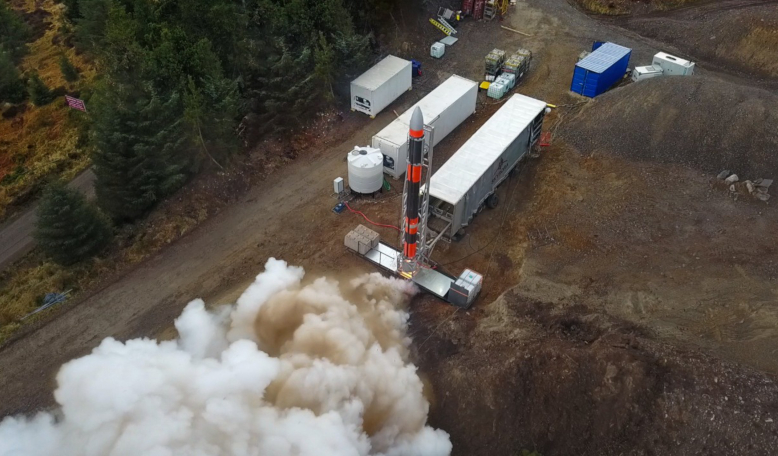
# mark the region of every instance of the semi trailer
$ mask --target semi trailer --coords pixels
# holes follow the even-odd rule
[[[351,110],[362,112],[373,118],[401,95],[412,88],[412,62],[393,56],[389,55],[356,79],[350,84],[351,98]]]
[[[407,165],[406,159],[408,152],[408,127],[413,113],[418,106],[424,113],[427,125],[434,127],[433,146],[437,144],[466,119],[475,112],[476,106],[478,86],[476,82],[457,76],[453,75],[375,135],[372,139],[372,147],[381,150],[384,156],[384,172],[395,179],[399,179],[405,174]]]
[[[520,163],[537,143],[541,133],[542,125],[547,106],[545,102],[516,93],[430,178],[429,201],[430,215],[436,222],[430,222],[430,229],[446,239],[458,239],[464,229],[484,205],[492,208],[497,206],[496,189]]]

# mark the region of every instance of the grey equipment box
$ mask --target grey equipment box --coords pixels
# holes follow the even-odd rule
[[[448,301],[457,307],[468,308],[471,306],[481,289],[483,278],[481,275],[469,269],[465,269],[457,280],[452,284],[448,294]]]

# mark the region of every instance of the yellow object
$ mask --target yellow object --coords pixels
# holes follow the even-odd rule
[[[515,29],[504,26],[501,26],[501,28],[518,34],[529,37],[532,37],[532,35]]]
[[[509,2],[508,0],[495,0],[495,5],[500,13],[503,18],[507,13]]]
[[[454,31],[448,27],[447,27],[436,20],[432,18],[429,19],[429,20],[431,24],[432,24],[439,29],[448,36],[451,36]]]
[[[488,90],[491,84],[491,83],[487,81],[483,81],[480,85],[480,89],[484,90]]]
[[[554,109],[558,108],[557,107],[557,106],[553,104],[547,103],[547,107]]]

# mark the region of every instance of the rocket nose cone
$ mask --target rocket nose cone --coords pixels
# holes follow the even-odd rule
[[[421,109],[417,106],[414,110],[410,122],[410,129],[412,130],[419,131],[423,130],[424,122],[423,115]]]

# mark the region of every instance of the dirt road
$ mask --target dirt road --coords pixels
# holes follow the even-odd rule
[[[14,218],[0,225],[0,270],[4,269],[17,259],[21,257],[33,249],[35,245],[35,241],[32,236],[36,221],[36,216],[37,204],[35,204],[26,211]],[[94,194],[93,184],[95,177],[91,170],[87,170],[77,176],[68,186],[76,189],[87,195],[88,198],[92,198]]]
[[[709,257],[709,268],[685,267],[692,252],[682,250],[667,259],[679,273],[658,283],[669,288],[658,300],[645,292],[668,264],[662,254],[647,259],[657,242],[645,233],[668,230],[660,253],[672,253],[691,240],[703,243],[708,235],[687,205],[702,196],[694,211],[726,211],[720,224],[737,226],[742,217],[757,218],[751,206],[730,206],[724,194],[718,200],[701,174],[677,168],[652,168],[622,160],[582,156],[561,144],[501,189],[502,210],[480,213],[464,242],[439,249],[439,260],[457,271],[466,266],[489,272],[480,304],[484,307],[513,285],[563,306],[577,296],[629,320],[639,321],[670,341],[714,350],[734,358],[766,341],[778,347],[778,335],[763,332],[745,341],[727,336],[737,323],[726,308],[720,310],[726,322],[725,336],[717,345],[715,329],[709,332],[703,323],[682,337],[685,314],[694,322],[704,321],[706,310],[693,311],[697,289],[680,285],[705,284],[706,293],[731,293],[726,296],[746,300],[750,289],[768,297],[767,273],[747,266],[735,291],[709,286],[719,278],[724,283],[738,271]],[[348,126],[332,147],[309,151],[250,191],[242,200],[203,224],[191,234],[77,305],[71,306],[46,325],[0,351],[0,371],[4,387],[0,395],[0,414],[27,413],[53,404],[54,375],[60,364],[91,350],[104,337],[168,336],[172,321],[191,298],[202,297],[213,303],[229,301],[271,255],[318,272],[370,269],[343,249],[342,236],[360,221],[352,214],[332,214],[331,179],[345,174],[344,153],[355,145],[368,144],[371,136],[390,121],[394,115],[388,110],[373,121],[347,113]],[[562,0],[522,2],[512,11],[508,25],[534,35],[530,39],[502,30],[499,23],[464,23],[461,39],[440,62],[423,56],[429,88],[452,72],[475,79],[480,78],[482,58],[491,48],[530,47],[537,57],[530,77],[518,91],[562,105],[580,102],[568,94],[569,79],[576,56],[596,39],[612,40],[634,48],[634,57],[647,60],[657,49],[649,41],[586,16]],[[435,157],[443,161],[497,108],[486,99],[476,115],[437,147]],[[417,20],[399,19],[406,29],[396,46],[397,53],[403,57],[402,42],[425,43],[440,37],[422,15]],[[395,194],[358,204],[380,222],[391,223],[400,218]],[[416,305],[415,321],[444,327],[453,309],[424,299]],[[773,214],[750,225],[761,243],[768,239]],[[729,247],[725,254],[746,256],[751,240],[744,231],[742,242]],[[421,94],[414,90],[393,106],[399,113]],[[549,120],[550,126],[572,114],[564,108]],[[397,235],[389,229],[380,233],[391,240]],[[655,188],[674,189],[655,197]],[[772,303],[762,303],[772,316]],[[479,306],[472,312],[476,319],[482,311]],[[494,247],[481,248],[495,238]],[[768,362],[760,355],[754,364]],[[544,220],[556,221],[551,229]],[[759,314],[751,316],[756,327]],[[641,176],[659,176],[641,181]],[[636,213],[625,208],[640,207]]]

